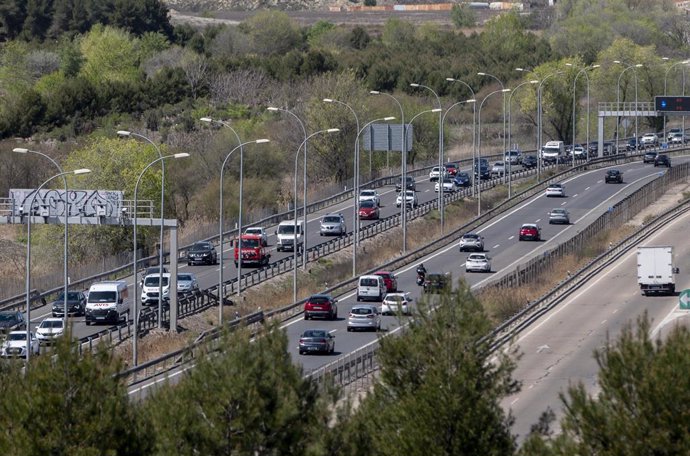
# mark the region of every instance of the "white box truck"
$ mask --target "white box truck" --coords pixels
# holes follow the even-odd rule
[[[87,298],[85,321],[87,326],[93,323],[118,323],[129,314],[130,306],[127,284],[125,281],[105,281],[92,284],[89,290]]]
[[[678,274],[678,269],[673,266],[673,246],[639,246],[637,250],[637,268],[638,282],[643,295],[654,293],[665,294],[671,294],[675,293],[675,281],[674,274]]]

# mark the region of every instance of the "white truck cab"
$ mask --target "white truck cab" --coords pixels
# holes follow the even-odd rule
[[[87,299],[85,320],[87,325],[94,323],[118,323],[129,314],[130,306],[127,283],[124,281],[106,281],[92,284],[89,290]]]
[[[303,243],[304,225],[302,220],[287,220],[280,223],[275,233],[277,237],[276,248],[278,252],[285,251],[294,251],[295,247],[300,251],[304,249]]]

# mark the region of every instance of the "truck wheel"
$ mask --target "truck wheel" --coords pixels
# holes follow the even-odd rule
[[[235,260],[234,264],[237,269],[238,266],[238,262],[236,261]]]

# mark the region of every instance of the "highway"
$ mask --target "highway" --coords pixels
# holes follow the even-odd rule
[[[519,351],[523,353],[513,377],[522,382],[522,391],[507,398],[502,402],[504,409],[512,411],[516,419],[512,431],[522,440],[542,413],[550,407],[559,419],[562,415],[562,406],[558,396],[559,392],[565,392],[569,384],[582,382],[591,393],[596,394],[598,367],[593,356],[593,351],[604,346],[608,337],[615,340],[624,324],[634,321],[646,311],[652,321],[653,336],[662,335],[676,320],[687,316],[687,311],[678,310],[678,296],[641,296],[637,282],[636,249],[631,252],[603,271],[581,289],[535,323],[516,340]],[[690,228],[690,214],[686,214],[669,224],[642,243],[642,245],[673,245],[676,265],[681,269],[676,278],[676,290],[690,289],[690,245],[687,241],[687,233]],[[553,429],[559,430],[557,421]]]

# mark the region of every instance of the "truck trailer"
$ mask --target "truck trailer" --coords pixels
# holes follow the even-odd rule
[[[639,246],[637,250],[637,268],[638,282],[641,292],[645,296],[652,293],[663,294],[675,294],[675,279],[674,275],[678,273],[678,269],[673,266],[673,246]]]

